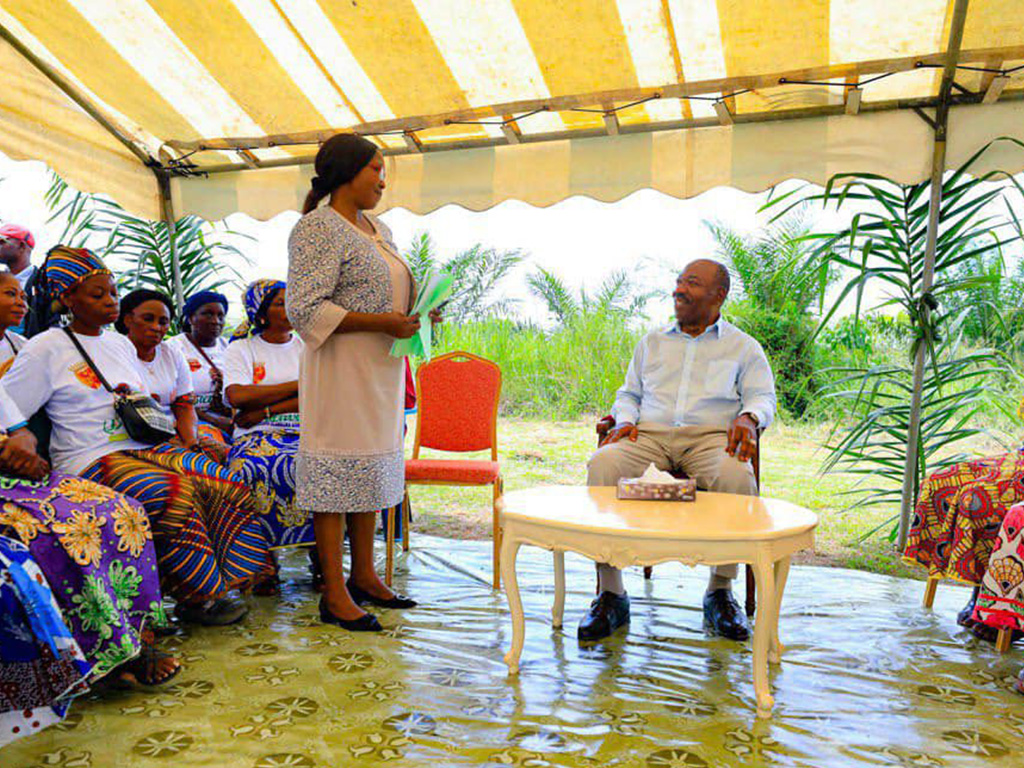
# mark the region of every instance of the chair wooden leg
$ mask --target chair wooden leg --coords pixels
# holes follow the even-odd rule
[[[938,578],[929,578],[927,582],[923,600],[923,606],[926,608],[931,608],[934,602],[937,588],[940,581]]]
[[[645,566],[643,569],[644,580],[651,580],[653,575],[653,566]]]
[[[756,583],[752,567],[749,564],[745,566],[746,579],[745,596],[745,611],[748,617],[753,617],[756,611]]]
[[[411,510],[411,504],[408,489],[406,489],[403,499],[402,506],[402,534],[403,538],[402,542],[403,552],[408,552],[410,549],[410,532]]]
[[[393,581],[394,563],[395,535],[395,519],[397,512],[397,507],[392,507],[387,511],[386,530],[386,560],[385,581],[386,585],[390,587]]]
[[[503,480],[499,477],[493,485],[493,518],[492,523],[493,553],[492,557],[493,579],[493,587],[496,591],[501,588],[500,565],[501,529],[500,524],[498,506],[498,502],[503,493]]]
[[[1000,654],[1004,654],[1010,650],[1013,636],[1013,630],[1009,628],[1001,628],[998,632],[996,642],[996,649]]]

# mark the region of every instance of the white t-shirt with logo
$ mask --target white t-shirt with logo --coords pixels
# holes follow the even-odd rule
[[[26,345],[27,339],[23,336],[9,329],[0,339],[0,370],[10,360]]]
[[[149,392],[165,413],[172,416],[171,405],[180,397],[191,394],[193,390],[192,377],[187,363],[181,353],[167,343],[162,343],[157,346],[153,361],[147,361],[137,358],[137,362]]]
[[[191,373],[193,389],[197,407],[206,408],[211,404],[214,388],[210,365],[193,344],[183,333],[167,340],[165,344],[178,350],[183,356]],[[222,337],[218,337],[212,347],[203,347],[203,352],[216,367],[223,373],[224,369],[224,356],[228,347],[228,341]]]
[[[53,328],[29,339],[3,380],[3,386],[21,413],[28,417],[44,407],[52,423],[50,452],[54,470],[70,474],[80,474],[97,459],[117,451],[149,448],[146,444],[131,440],[113,409],[114,396],[105,389],[62,329]],[[75,335],[112,387],[126,386],[132,393],[147,392],[139,366],[135,346],[118,332],[104,330],[99,336]]]
[[[0,382],[0,431],[10,431],[12,427],[15,427],[23,424],[27,421],[18,409],[12,398],[8,394],[4,388],[2,382]]]
[[[265,341],[258,334],[230,343],[224,358],[224,391],[233,385],[274,385],[298,380],[304,342],[294,332],[289,342],[274,345]],[[299,413],[275,414],[251,429],[236,428],[234,433],[236,437],[258,430],[300,431]]]

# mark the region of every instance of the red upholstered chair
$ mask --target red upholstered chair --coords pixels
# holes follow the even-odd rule
[[[495,363],[466,352],[457,351],[440,356],[421,366],[417,371],[418,413],[412,458],[406,462],[406,486],[424,484],[493,487],[493,584],[496,589],[500,586],[499,565],[500,530],[496,503],[502,494],[503,482],[497,457],[497,416],[501,386],[501,370]],[[419,459],[421,447],[456,453],[464,453],[490,449],[490,460],[452,459]],[[408,531],[409,520],[404,518],[404,531]],[[388,544],[390,551],[393,546],[393,535]]]

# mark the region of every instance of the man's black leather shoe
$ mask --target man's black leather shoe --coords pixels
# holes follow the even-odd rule
[[[730,640],[743,641],[748,639],[750,631],[749,623],[745,614],[729,589],[722,588],[705,594],[703,601],[704,621],[705,629],[713,634],[718,635]]]
[[[578,640],[583,641],[596,641],[607,637],[630,620],[630,602],[627,594],[619,595],[609,591],[604,591],[596,599],[592,601],[590,609],[580,622],[578,628]]]

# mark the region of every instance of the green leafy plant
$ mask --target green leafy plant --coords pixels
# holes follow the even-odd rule
[[[44,198],[52,213],[47,221],[63,225],[59,243],[73,247],[88,247],[96,251],[118,275],[118,286],[123,291],[146,287],[161,291],[173,299],[176,293],[172,268],[171,241],[166,223],[152,221],[130,214],[114,201],[101,195],[82,193],[71,188],[57,174],[51,174],[51,182]],[[219,288],[228,284],[237,285],[243,278],[225,259],[236,258],[246,265],[252,263],[239,248],[225,242],[220,238],[239,234],[226,229],[216,233],[197,216],[185,216],[174,222],[173,234],[178,256],[183,293],[187,295],[197,290]]]
[[[508,316],[514,314],[516,306],[514,299],[496,297],[499,288],[512,271],[523,261],[524,255],[518,250],[499,250],[478,244],[445,260],[441,260],[428,233],[424,232],[417,235],[404,254],[416,281],[421,282],[427,273],[433,270],[449,274],[453,279],[453,292],[444,311],[447,324],[460,324],[472,319],[480,319],[492,316]]]
[[[830,440],[824,469],[854,472],[874,483],[858,505],[890,503],[899,498],[908,438],[913,380],[912,361],[919,346],[924,344],[928,362],[923,388],[920,441],[915,460],[913,501],[926,475],[956,458],[948,455],[949,447],[979,432],[972,419],[991,392],[987,382],[1006,373],[1005,359],[996,349],[971,347],[963,342],[963,312],[949,311],[946,300],[978,282],[957,268],[980,257],[985,258],[1020,239],[1020,228],[1007,203],[1008,217],[994,212],[1011,189],[1020,187],[984,183],[1006,175],[996,172],[974,177],[967,174],[989,144],[943,180],[935,258],[935,281],[928,291],[923,284],[930,183],[902,184],[875,174],[842,174],[832,178],[821,193],[798,190],[769,201],[765,207],[778,209],[778,218],[796,205],[857,206],[849,226],[837,232],[807,234],[806,239],[822,270],[845,269],[843,288],[824,311],[821,328],[835,315],[848,297],[855,299],[854,321],[859,318],[866,289],[873,284],[886,296],[875,309],[897,305],[907,318],[910,330],[908,357],[898,364],[856,366],[840,372],[826,394],[836,405],[837,428]]]
[[[527,276],[527,285],[533,295],[544,302],[549,313],[559,325],[565,325],[582,315],[607,315],[623,319],[647,319],[645,312],[647,304],[662,292],[645,290],[627,270],[616,270],[609,274],[593,294],[581,287],[577,295],[553,272],[538,266],[535,271]]]

